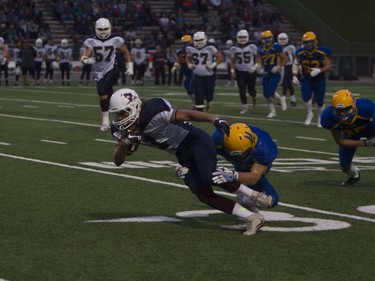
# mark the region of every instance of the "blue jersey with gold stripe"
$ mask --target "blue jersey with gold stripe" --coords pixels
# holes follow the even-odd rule
[[[323,47],[318,47],[310,51],[303,47],[301,47],[296,50],[295,54],[299,64],[301,66],[302,70],[302,75],[306,78],[310,79],[315,80],[325,79],[325,74],[323,73],[318,74],[316,77],[311,77],[310,72],[311,74],[311,68],[322,68],[323,66],[323,61],[331,56],[331,52],[330,49]]]
[[[262,61],[262,64],[264,68],[264,72],[267,73],[271,73],[271,69],[278,64],[278,54],[283,52],[282,46],[277,43],[273,43],[269,48],[266,46],[262,46],[258,48],[258,54]]]
[[[337,115],[336,115],[332,106],[329,107],[324,110],[321,116],[321,124],[323,128],[330,130],[337,130],[342,132],[344,138],[354,139],[358,140],[362,137],[370,137],[375,136],[375,104],[371,100],[364,98],[359,98],[355,100],[356,109],[357,107],[356,113],[352,120],[349,123],[341,121]]]

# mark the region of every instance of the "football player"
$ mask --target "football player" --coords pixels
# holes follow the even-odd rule
[[[44,78],[44,82],[46,85],[47,81],[49,85],[52,85],[53,81],[54,69],[58,69],[58,65],[56,61],[57,59],[57,51],[58,47],[54,42],[52,39],[49,39],[47,43],[44,47],[46,50],[46,69]]]
[[[8,67],[9,53],[9,49],[7,45],[6,46],[5,41],[3,37],[0,37],[0,80],[1,78],[1,73],[4,72],[5,84],[7,86],[9,86],[8,75]],[[1,84],[1,79],[0,81],[0,86]]]
[[[132,84],[139,85],[143,85],[144,83],[144,76],[147,66],[148,59],[148,55],[145,48],[142,45],[142,40],[138,38],[138,39],[135,40],[135,45],[136,46],[131,49],[131,55],[134,61],[134,72],[132,80]]]
[[[22,64],[22,60],[20,56],[21,46],[21,40],[18,40],[15,44],[14,48],[13,49],[13,59],[15,64],[15,68],[14,72],[15,76],[15,86],[19,86],[19,78],[22,71],[21,70]]]
[[[186,59],[188,67],[193,70],[193,86],[195,94],[195,102],[194,109],[202,112],[205,109],[208,113],[210,110],[212,101],[214,96],[216,77],[214,69],[224,60],[223,56],[213,44],[208,42],[205,32],[199,31],[193,35],[193,44],[186,46],[186,50],[187,54]]]
[[[84,64],[94,64],[95,70],[95,79],[97,86],[97,93],[99,97],[101,112],[102,110],[102,124],[100,128],[101,132],[110,129],[109,112],[109,100],[113,92],[113,86],[116,84],[119,77],[119,70],[117,64],[115,63],[116,55],[116,50],[123,52],[126,63],[127,69],[125,73],[128,76],[133,75],[133,60],[123,38],[111,33],[111,24],[107,18],[99,18],[95,24],[95,36],[87,39],[83,43],[85,50],[81,58],[81,62]]]
[[[72,59],[72,48],[68,46],[68,40],[64,38],[64,39],[61,40],[61,44],[57,51],[58,56],[59,66],[61,73],[61,79],[63,87],[65,85],[70,86],[70,75]]]
[[[174,73],[178,70],[180,70],[180,77],[184,76],[183,78],[183,82],[186,93],[190,96],[191,100],[195,103],[195,95],[193,91],[193,86],[192,82],[193,72],[187,65],[186,60],[186,46],[191,45],[192,39],[193,38],[189,35],[183,35],[180,40],[182,44],[182,46],[178,47],[176,51],[177,57],[176,61],[173,66],[171,70],[172,73]]]
[[[349,90],[343,89],[338,91],[333,95],[330,106],[323,111],[321,115],[321,126],[330,131],[335,141],[339,146],[339,158],[341,170],[350,177],[340,184],[343,186],[350,186],[360,181],[360,171],[352,162],[357,147],[375,147],[375,106],[373,101],[365,98],[353,98],[352,94]]]
[[[143,102],[133,89],[118,89],[110,98],[110,111],[113,115],[111,131],[117,142],[114,155],[114,162],[118,167],[125,161],[127,154],[134,152],[139,144],[139,140],[143,144],[175,154],[180,165],[189,169],[184,178],[184,182],[200,201],[212,207],[225,213],[235,215],[247,220],[247,228],[244,235],[254,235],[259,228],[264,222],[259,214],[248,210],[233,200],[215,193],[212,188],[212,175],[216,170],[217,157],[215,145],[212,138],[203,130],[186,121],[210,122],[225,135],[229,134],[230,127],[227,121],[207,113],[193,110],[180,110],[174,109],[169,101],[162,98],[153,98]],[[220,184],[222,187],[230,192],[239,192],[246,196],[238,182]],[[251,195],[261,201],[269,198],[263,194],[256,192]]]
[[[294,62],[295,58],[295,54],[296,48],[294,45],[289,43],[289,38],[287,34],[285,33],[280,33],[277,38],[278,38],[278,42],[283,48],[283,52],[287,55],[288,59],[288,62],[283,66],[281,71],[282,75],[282,83],[281,81],[282,89],[282,94],[286,97],[288,91],[289,91],[291,103],[291,106],[296,106],[296,100],[294,88],[292,81],[293,79],[292,66]]]
[[[330,58],[331,52],[328,48],[317,46],[317,38],[315,34],[309,31],[304,34],[302,39],[303,45],[295,51],[296,57],[295,63],[293,66],[293,80],[295,84],[299,84],[297,76],[299,69],[301,69],[302,73],[301,87],[302,97],[307,113],[305,121],[305,125],[310,125],[314,115],[312,109],[312,100],[314,99],[317,105],[317,126],[321,128],[320,120],[320,116],[324,108],[324,102],[326,86],[326,80],[325,73],[331,70],[331,63]]]
[[[36,39],[34,48],[36,52],[36,58],[35,56],[34,61],[35,67],[34,65],[35,73],[36,75],[34,76],[35,80],[35,85],[39,85],[39,82],[41,74],[43,62],[47,61],[46,60],[46,50],[43,45],[43,41],[41,38],[37,38],[39,39]]]
[[[225,86],[228,87],[232,86],[236,86],[235,83],[236,85],[235,79],[232,78],[231,71],[230,60],[231,62],[231,54],[230,49],[233,45],[233,41],[229,39],[229,40],[226,41],[226,47],[224,51],[224,60],[226,65],[227,77],[227,82]]]
[[[255,108],[256,104],[256,80],[257,76],[256,71],[258,67],[257,60],[257,47],[255,43],[249,42],[249,34],[247,30],[243,29],[237,33],[237,44],[233,45],[230,49],[230,55],[231,59],[230,66],[230,70],[232,79],[236,79],[239,92],[240,98],[242,105],[242,111],[239,112],[242,114],[248,114],[249,108],[247,98],[247,92],[252,98],[253,107]]]
[[[277,98],[280,104],[283,111],[287,109],[285,96],[281,96],[275,91],[281,78],[280,72],[282,67],[287,63],[288,59],[285,53],[283,53],[282,47],[278,43],[274,43],[273,33],[269,30],[265,30],[267,31],[262,32],[262,41],[263,45],[258,48],[258,64],[262,66],[264,72],[262,78],[263,94],[266,99],[270,111],[266,118],[273,118],[277,115],[273,101],[274,98]]]

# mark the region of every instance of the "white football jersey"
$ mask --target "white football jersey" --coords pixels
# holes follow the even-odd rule
[[[98,81],[108,72],[114,68],[116,56],[116,50],[124,44],[124,40],[122,37],[118,36],[111,35],[108,39],[101,40],[96,37],[89,38],[85,40],[83,44],[84,48],[88,48],[88,49],[92,50],[95,61],[95,80]]]
[[[147,56],[145,48],[137,48],[135,47],[131,49],[131,53],[134,63],[134,64],[139,65],[145,62]]]
[[[58,48],[58,51],[59,63],[69,63],[71,59],[72,53],[72,49],[70,47],[66,48],[60,48],[62,47]]]
[[[196,67],[192,70],[194,74],[200,76],[210,76],[214,74],[213,70],[207,68],[206,66],[214,62],[214,54],[218,52],[217,48],[213,45],[211,44],[207,44],[206,46],[200,49],[198,49],[192,45],[185,46],[187,47],[186,48],[187,55],[191,57],[192,61],[192,64]]]
[[[57,45],[51,45],[47,44],[44,46],[46,50],[46,54],[49,61],[53,61],[56,60],[56,53],[58,48]]]
[[[35,62],[43,62],[44,58],[46,54],[46,49],[43,47],[39,48],[39,47],[34,46],[35,52],[36,50],[36,55],[34,59]]]
[[[234,45],[230,48],[231,56],[234,60],[235,66],[236,69],[240,71],[248,71],[256,62],[257,51],[257,47],[255,44],[251,43],[247,43],[246,45],[242,45],[236,44]]]
[[[296,47],[293,45],[291,44],[287,44],[289,45],[283,46],[283,51],[287,56],[289,60],[288,61],[285,65],[292,65],[295,59],[295,55]]]
[[[22,60],[19,55],[20,55],[20,49],[18,48],[13,48],[13,58],[15,63],[20,62],[18,63],[22,62]]]

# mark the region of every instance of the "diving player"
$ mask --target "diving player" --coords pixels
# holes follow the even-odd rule
[[[357,147],[375,147],[375,104],[371,100],[364,98],[353,99],[351,91],[344,89],[338,91],[333,95],[330,106],[323,111],[321,115],[321,126],[330,131],[335,141],[339,146],[339,158],[341,170],[350,177],[340,184],[343,186],[350,186],[360,181],[360,171],[352,162]]]
[[[263,94],[266,99],[270,111],[266,118],[273,118],[277,116],[273,100],[273,98],[277,98],[281,105],[282,110],[284,111],[287,109],[285,96],[280,96],[276,91],[276,89],[280,80],[281,76],[280,72],[282,67],[288,62],[288,58],[283,52],[282,48],[278,43],[274,43],[273,35],[270,30],[265,30],[267,31],[262,32],[262,39],[263,45],[258,48],[258,64],[262,66],[264,70],[263,76],[262,78]]]
[[[317,46],[317,36],[312,32],[306,32],[303,36],[303,46],[297,49],[295,53],[296,57],[295,63],[293,66],[293,80],[295,84],[299,83],[297,75],[300,68],[302,71],[302,76],[301,87],[302,97],[307,113],[305,121],[305,125],[310,125],[314,115],[312,109],[312,100],[314,99],[317,105],[317,126],[321,128],[320,120],[320,116],[324,108],[324,102],[326,87],[326,80],[325,73],[331,70],[331,63],[330,58],[331,52],[328,48]]]
[[[168,100],[161,98],[153,98],[143,102],[134,90],[125,88],[117,91],[110,98],[110,111],[113,116],[112,135],[118,140],[115,148],[114,159],[115,165],[120,166],[125,160],[130,147],[130,153],[140,140],[143,144],[169,152],[175,155],[181,165],[189,169],[184,178],[184,182],[200,201],[222,212],[240,217],[247,221],[247,226],[244,235],[255,235],[257,231],[265,221],[260,214],[252,212],[233,200],[215,193],[212,187],[212,173],[216,171],[217,156],[213,139],[203,130],[186,121],[210,122],[225,135],[229,135],[229,123],[225,120],[204,112],[190,110],[174,109]],[[220,186],[231,193],[236,192],[248,197],[249,193],[243,191],[243,187],[237,182],[221,184]],[[268,196],[255,191],[250,195],[256,201],[262,203],[269,200]]]
[[[113,87],[117,82],[119,75],[119,70],[117,64],[115,63],[116,53],[116,49],[123,53],[127,67],[125,74],[129,76],[133,75],[133,60],[129,51],[124,42],[122,37],[111,34],[111,24],[107,18],[101,18],[96,21],[95,30],[96,35],[85,40],[83,44],[85,49],[80,61],[84,64],[94,64],[95,70],[95,79],[97,86],[97,94],[99,95],[100,105],[102,113],[102,124],[100,128],[101,131],[106,131],[110,128],[109,111],[109,102],[110,98],[113,93]]]

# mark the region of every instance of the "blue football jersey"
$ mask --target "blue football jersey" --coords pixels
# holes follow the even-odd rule
[[[310,51],[303,47],[301,47],[296,50],[295,54],[298,61],[299,65],[301,65],[302,71],[302,75],[307,78],[312,79],[318,80],[320,79],[324,79],[325,77],[324,73],[320,73],[315,77],[311,77],[310,72],[311,74],[311,68],[322,68],[323,66],[323,61],[331,56],[331,52],[330,49],[323,47],[318,47],[311,51]]]

